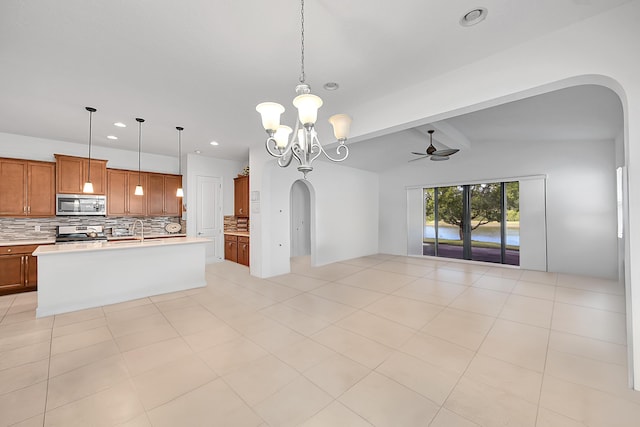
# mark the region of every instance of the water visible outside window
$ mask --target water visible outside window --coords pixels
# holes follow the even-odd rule
[[[424,189],[425,205],[425,219],[423,235],[423,254],[450,258],[465,259],[514,265],[519,265],[519,182],[508,182],[503,184],[493,183],[431,188]],[[467,191],[469,201],[465,207],[465,191]]]

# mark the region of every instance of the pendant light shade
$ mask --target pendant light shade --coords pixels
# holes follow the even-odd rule
[[[138,184],[135,188],[134,193],[134,195],[140,196],[144,195],[143,186],[142,188],[141,181],[141,164],[140,160],[141,154],[141,126],[142,124],[145,120],[142,118],[136,118],[136,120],[139,124],[139,128],[138,149],[138,161],[139,165]]]
[[[90,113],[89,128],[88,156],[88,173],[87,180],[84,184],[83,189],[83,193],[93,193],[94,191],[93,186],[91,180],[91,156],[92,134],[92,114],[98,110],[92,107],[84,107]]]
[[[184,129],[183,127],[176,127],[179,133],[179,158],[178,156],[179,163],[179,174],[182,178],[181,167],[181,134]],[[178,189],[177,187],[176,193],[176,197],[180,197],[180,198],[184,197],[184,191],[183,193],[182,183]]]

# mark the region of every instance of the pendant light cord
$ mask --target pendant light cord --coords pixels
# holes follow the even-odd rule
[[[93,113],[97,111],[95,108],[91,107],[85,107],[86,110],[90,113],[89,134],[89,138],[88,159],[88,181],[89,183],[91,181],[90,176],[91,162],[91,158],[92,136],[92,117]]]
[[[304,58],[305,49],[304,42],[304,0],[301,0],[301,74],[299,79],[300,83],[305,83],[305,79]]]
[[[141,130],[141,125],[144,120],[142,119],[136,119],[139,123],[139,154],[138,159],[139,167],[138,186],[140,186],[141,178]]]
[[[179,175],[183,175],[181,173],[181,133],[183,129],[182,127],[176,127],[176,128],[179,132]]]
[[[89,110],[90,114],[90,118],[89,135],[89,140],[88,161],[88,177],[87,182],[91,182],[90,174],[91,172],[91,156],[92,136],[92,116],[93,112]]]

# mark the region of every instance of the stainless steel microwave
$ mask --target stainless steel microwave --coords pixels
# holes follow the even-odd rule
[[[56,215],[60,216],[73,215],[85,215],[106,216],[106,196],[102,195],[96,195],[84,194],[80,195],[58,194],[56,196]]]

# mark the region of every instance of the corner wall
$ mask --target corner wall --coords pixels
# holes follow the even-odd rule
[[[312,234],[312,258],[317,266],[378,253],[378,241],[379,183],[377,174],[323,161],[315,161],[314,170],[307,175],[315,197],[315,223],[311,224]],[[288,168],[281,168],[264,152],[264,147],[253,149],[250,154],[252,173],[250,187],[251,192],[257,191],[261,194],[259,203],[252,202],[251,219],[251,274],[260,277],[268,277],[288,273],[290,269],[290,193],[293,183],[302,177],[293,162]]]

